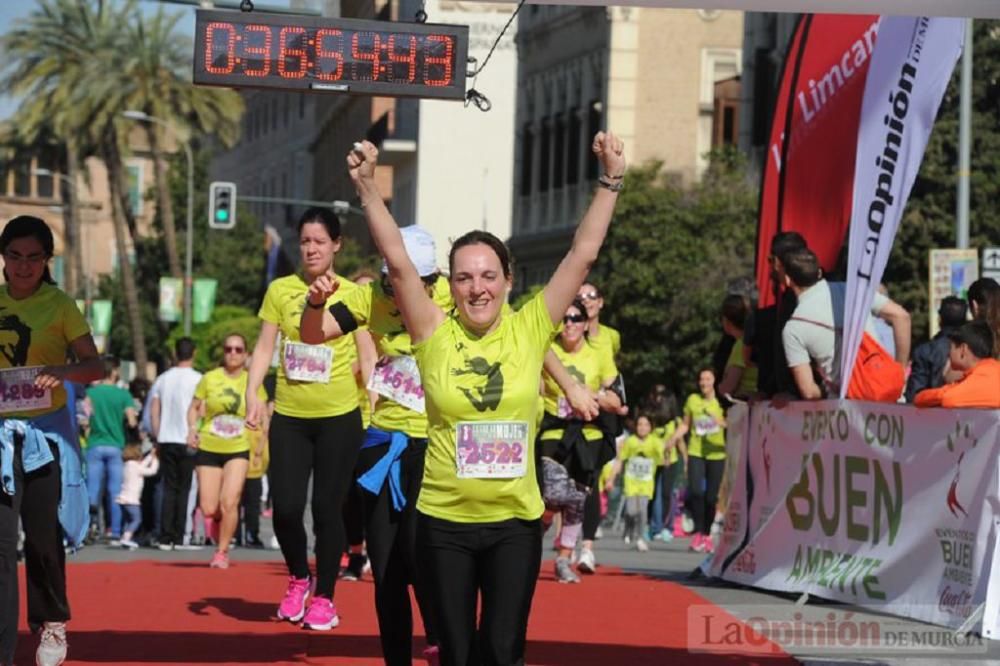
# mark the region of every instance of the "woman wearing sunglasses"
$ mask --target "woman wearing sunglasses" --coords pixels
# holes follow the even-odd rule
[[[216,550],[210,562],[211,568],[229,568],[228,550],[238,524],[240,501],[252,454],[259,465],[263,453],[264,437],[256,438],[257,444],[251,453],[250,439],[244,425],[246,410],[243,397],[246,393],[248,378],[246,367],[248,348],[246,339],[240,334],[233,333],[225,338],[222,349],[223,355],[220,367],[205,373],[198,384],[188,411],[188,446],[197,449],[196,466],[200,507],[205,518],[207,536],[216,544]],[[258,400],[267,401],[263,387],[258,387]]]
[[[450,288],[455,307],[447,311],[433,302],[407,252],[399,227],[382,199],[374,178],[378,151],[369,141],[358,143],[347,158],[348,167],[372,236],[387,265],[387,274],[412,344],[423,387],[428,421],[428,440],[422,485],[417,504],[417,553],[422,575],[427,575],[442,664],[523,664],[529,614],[541,558],[541,516],[544,509],[535,472],[534,437],[539,379],[545,356],[559,323],[596,258],[607,232],[625,169],[622,143],[616,136],[602,133],[595,135],[593,149],[605,172],[567,254],[544,289],[515,313],[504,309],[513,280],[509,252],[501,240],[485,231],[470,231],[454,241],[449,256]],[[477,606],[481,600],[481,617],[477,623]]]
[[[565,393],[547,371],[543,376],[544,415],[536,448],[539,456],[542,493],[546,506],[543,523],[547,524],[555,513],[561,514],[562,526],[557,539],[558,555],[555,566],[556,579],[562,583],[579,583],[581,578],[572,570],[571,558],[582,529],[585,500],[591,491],[597,492],[597,479],[603,465],[615,456],[614,439],[607,437],[598,424],[585,422],[576,415]],[[552,347],[553,352],[576,380],[596,393],[601,410],[617,413],[622,405],[617,395],[608,389],[619,374],[609,349],[588,342],[588,316],[585,303],[577,296],[563,316],[563,327]]]

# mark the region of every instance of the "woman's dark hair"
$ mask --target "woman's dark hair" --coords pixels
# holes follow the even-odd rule
[[[511,260],[509,251],[505,244],[496,236],[488,232],[480,230],[473,230],[463,235],[454,241],[449,252],[449,272],[454,275],[454,261],[456,252],[463,247],[476,244],[482,244],[491,248],[497,256],[501,264],[505,278],[510,278],[512,274],[511,269]]]
[[[729,294],[723,301],[721,309],[721,316],[741,331],[744,327],[746,318],[749,312],[749,305],[743,295],[739,294]]]
[[[968,289],[967,296],[971,307],[972,303],[976,303],[976,319],[984,321],[988,324],[993,333],[993,357],[1000,357],[1000,284],[991,278],[982,278],[973,282]]]
[[[54,253],[54,238],[51,230],[43,220],[34,216],[22,215],[11,219],[0,234],[0,254],[4,254],[12,241],[22,238],[32,237],[39,241],[42,246],[46,262],[41,281],[51,284],[55,284],[47,263]],[[10,281],[5,267],[3,274],[5,280]]]
[[[297,231],[300,236],[303,228],[307,224],[316,223],[321,224],[325,227],[328,234],[332,240],[338,240],[341,236],[341,226],[339,218],[329,208],[313,207],[306,210],[299,219]]]

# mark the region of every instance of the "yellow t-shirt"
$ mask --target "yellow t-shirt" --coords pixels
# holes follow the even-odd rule
[[[557,340],[550,347],[573,378],[595,391],[615,378],[618,374],[613,358],[606,346],[599,347],[588,342],[584,343],[579,350],[573,353],[567,352]],[[547,414],[565,417],[569,408],[563,391],[552,377],[547,372],[543,372],[544,392],[544,409]],[[595,425],[585,425],[583,434],[587,440],[597,440],[603,437],[602,431]],[[557,440],[562,438],[563,432],[562,428],[545,431],[541,436],[543,440]]]
[[[653,430],[654,435],[666,443],[676,430],[680,420],[681,419],[677,418],[664,425]],[[674,465],[679,459],[679,455],[678,446],[674,446],[666,456],[666,465]]]
[[[275,411],[286,416],[301,418],[321,418],[343,415],[359,407],[357,384],[351,366],[359,357],[353,336],[345,336],[315,346],[333,349],[328,383],[287,379],[284,361],[288,344],[301,343],[299,332],[301,315],[304,309],[308,286],[299,274],[295,274],[274,280],[269,286],[257,317],[264,321],[277,324],[282,336],[276,388]],[[360,287],[339,275],[340,287],[327,301],[328,306],[345,298]]]
[[[699,394],[691,394],[685,403],[683,411],[685,416],[689,416],[691,425],[688,447],[689,456],[703,458],[707,460],[722,460],[726,458],[725,445],[725,430],[716,422],[714,417],[724,417],[724,411],[716,398],[708,401]]]
[[[626,439],[618,456],[622,463],[623,477],[623,489],[625,497],[636,496],[645,496],[651,499],[654,495],[656,469],[663,461],[664,441],[652,434],[641,440],[637,435],[631,435]]]
[[[621,348],[621,337],[619,331],[612,327],[600,323],[597,336],[591,336],[590,342],[595,345],[609,349],[613,358],[617,358]]]
[[[541,292],[517,312],[503,315],[498,327],[482,339],[471,334],[459,323],[456,314],[450,314],[430,338],[414,346],[414,354],[422,375],[429,427],[429,439],[422,487],[417,505],[418,510],[433,517],[463,523],[497,522],[514,518],[533,520],[542,516],[543,506],[535,471],[534,441],[539,378],[545,353],[554,335],[554,327]],[[528,429],[523,452],[526,469],[522,477],[505,479],[458,478],[456,428],[459,421],[490,422],[518,422]]]
[[[393,299],[385,294],[380,281],[375,281],[356,290],[342,301],[359,326],[367,326],[375,341],[381,362],[396,357],[413,355],[410,337],[404,326],[400,313]],[[379,395],[371,419],[371,425],[382,430],[393,432],[401,432],[415,438],[427,438],[427,417],[383,395]],[[448,313],[453,307],[449,284],[446,278],[440,276],[433,288],[432,297],[436,304]]]
[[[266,438],[264,439],[263,454],[260,459],[260,463],[255,465],[256,458],[252,455],[260,440],[264,436],[262,430],[258,429],[246,431],[251,452],[250,461],[247,474],[247,479],[260,479],[267,471],[269,464],[269,443]]]
[[[35,293],[25,299],[15,299],[10,296],[6,285],[0,286],[0,368],[32,366],[58,366],[67,363],[67,351],[71,342],[90,333],[90,328],[75,302],[54,285],[43,282]],[[61,384],[51,390],[51,407],[17,412],[2,413],[2,417],[29,418],[57,411],[66,405],[65,387]]]
[[[244,370],[236,377],[230,377],[222,367],[211,370],[203,375],[195,390],[194,397],[204,402],[204,417],[199,428],[200,448],[209,452],[227,454],[250,450],[250,442],[243,424],[246,414],[244,399],[247,387],[248,373]],[[258,390],[258,399],[264,404],[267,400],[266,392],[262,386]]]
[[[734,396],[741,397],[749,396],[757,390],[758,371],[755,365],[748,365],[744,357],[744,344],[742,340],[736,340],[734,344],[726,364],[727,367],[731,366],[743,368],[743,373],[740,382],[735,391]]]

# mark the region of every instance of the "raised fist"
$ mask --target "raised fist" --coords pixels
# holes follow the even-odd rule
[[[621,178],[624,174],[626,165],[623,142],[611,132],[598,132],[594,138],[592,146],[593,151],[603,166],[604,174],[613,178]]]

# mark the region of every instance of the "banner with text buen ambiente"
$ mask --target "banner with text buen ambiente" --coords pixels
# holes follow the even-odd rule
[[[862,120],[858,138],[851,223],[841,362],[841,398],[845,396],[875,291],[881,282],[901,216],[920,166],[926,145],[943,96],[964,43],[965,21],[960,19],[919,17],[885,17],[879,31],[879,39],[871,63],[862,106]]]
[[[960,627],[986,599],[996,542],[994,518],[998,505],[997,459],[1000,452],[1000,411],[917,409],[912,406],[851,401],[795,402],[780,411],[764,405],[731,409],[729,437],[739,439],[740,457],[719,545],[709,567],[712,574],[734,582],[772,590],[810,594],[951,627]]]
[[[845,237],[850,217],[856,140],[865,81],[878,30],[878,15],[851,15],[807,14],[801,18],[788,48],[780,81],[762,179],[758,227],[756,273],[761,308],[771,305],[774,299],[769,282],[768,258],[772,236],[779,231],[796,231],[802,234],[827,270],[833,269]]]

